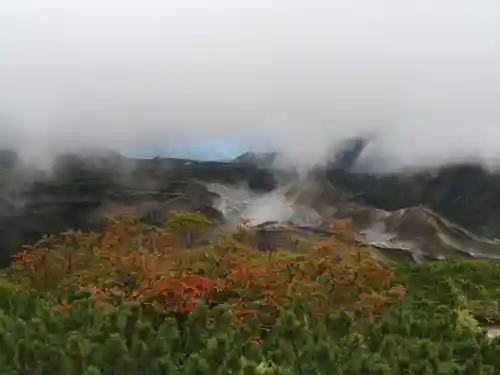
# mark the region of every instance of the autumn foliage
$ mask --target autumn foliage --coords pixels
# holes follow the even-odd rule
[[[239,321],[255,315],[264,323],[273,323],[281,309],[294,301],[303,301],[313,314],[322,314],[345,309],[356,312],[368,319],[373,319],[393,301],[404,295],[404,288],[394,283],[392,271],[378,262],[368,251],[358,247],[348,232],[348,226],[341,222],[334,223],[332,228],[337,235],[317,243],[311,243],[307,251],[285,251],[260,252],[252,246],[252,230],[245,221],[234,232],[216,235],[210,242],[196,243],[196,234],[211,224],[198,214],[178,214],[168,219],[166,228],[148,227],[127,214],[111,219],[104,233],[71,232],[44,238],[35,245],[26,247],[23,252],[15,256],[11,272],[16,281],[35,292],[49,292],[60,297],[61,306],[68,306],[78,293],[92,294],[104,307],[124,303],[140,304],[156,314],[166,315],[193,311],[200,300],[210,306],[228,304]]]
[[[258,232],[244,221],[232,232],[220,233],[202,216],[184,213],[169,218],[163,228],[149,227],[128,215],[112,218],[104,233],[70,232],[44,238],[15,257],[12,266],[0,273],[0,365],[4,374],[160,375],[227,374],[353,375],[358,374],[462,374],[493,375],[500,369],[500,339],[490,339],[481,331],[480,321],[498,321],[498,283],[500,266],[493,262],[448,261],[415,265],[393,264],[394,269],[376,260],[367,249],[359,247],[346,222],[333,222],[329,236],[315,243],[303,238],[301,247],[262,252],[257,249]]]

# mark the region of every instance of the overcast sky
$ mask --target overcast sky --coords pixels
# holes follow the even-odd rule
[[[162,152],[163,145],[218,144],[218,155],[228,148],[265,145],[288,151],[301,160],[310,162],[320,159],[332,141],[346,136],[369,132],[379,135],[370,153],[384,158],[393,166],[440,162],[449,158],[475,156],[493,160],[500,155],[500,2],[496,0],[426,0],[412,1],[390,0],[245,0],[2,0],[0,9],[0,145],[22,145],[34,154],[94,147],[105,147],[132,152],[154,149]]]

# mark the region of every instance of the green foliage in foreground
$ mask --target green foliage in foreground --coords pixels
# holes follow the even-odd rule
[[[423,265],[407,264],[397,266],[399,281],[404,284],[408,292],[408,297],[422,299],[457,309],[466,309],[480,322],[486,324],[500,323],[500,263],[491,261],[466,261],[446,260],[446,261],[431,263]]]
[[[407,284],[408,295],[373,322],[363,322],[348,312],[341,312],[325,317],[313,319],[307,312],[307,303],[297,300],[291,308],[282,312],[277,322],[272,328],[265,330],[253,319],[244,325],[234,324],[231,311],[221,305],[212,310],[204,305],[182,319],[157,320],[135,305],[120,305],[111,311],[96,309],[93,300],[87,297],[77,300],[65,314],[56,313],[56,300],[49,296],[37,296],[8,284],[0,285],[0,375],[45,375],[81,374],[92,375],[221,374],[288,374],[292,375],[373,374],[387,375],[414,374],[465,374],[478,375],[500,373],[500,341],[487,339],[472,315],[484,316],[484,309],[472,310],[483,297],[485,305],[496,302],[497,264],[476,262],[444,262],[420,266],[399,266],[398,277]]]

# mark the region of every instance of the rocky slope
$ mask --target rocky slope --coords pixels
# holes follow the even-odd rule
[[[297,175],[289,171],[270,171],[275,154],[258,155],[248,154],[229,162],[204,162],[176,159],[131,160],[115,154],[89,158],[67,155],[60,157],[50,174],[21,169],[10,152],[0,152],[0,264],[6,265],[10,255],[21,248],[22,244],[34,242],[45,233],[56,233],[69,229],[100,229],[109,215],[131,207],[145,220],[161,226],[166,214],[173,210],[200,211],[221,225],[233,225],[240,216],[250,218],[258,228],[261,249],[270,249],[280,246],[298,246],[297,238],[329,236],[329,223],[334,219],[349,219],[361,243],[374,247],[380,257],[419,262],[452,256],[497,259],[500,255],[500,242],[493,238],[500,235],[500,199],[496,196],[500,188],[500,177],[474,165],[448,166],[432,172],[421,172],[410,175],[384,175],[351,172],[366,142],[355,139],[348,148],[336,156],[328,166],[312,172],[306,180],[298,180]]]
[[[379,175],[372,173],[354,173],[341,169],[331,169],[327,171],[328,180],[340,187],[357,195],[358,199],[366,204],[388,210],[396,210],[408,207],[422,205],[428,207],[458,224],[464,227],[487,237],[500,237],[500,174],[491,172],[479,165],[473,164],[458,164],[446,166],[432,171],[422,171],[411,174],[397,174]]]
[[[309,238],[318,238],[331,235],[330,224],[335,219],[348,220],[359,242],[377,249],[377,254],[382,257],[397,260],[419,262],[442,259],[446,257],[457,257],[491,259],[500,259],[500,241],[479,236],[453,223],[444,217],[423,206],[418,206],[389,211],[361,204],[352,196],[340,190],[329,183],[317,181],[311,182],[294,182],[263,195],[256,195],[240,188],[217,185],[209,187],[221,197],[217,208],[223,212],[226,218],[233,219],[241,216],[252,220],[256,225],[262,238],[261,245],[264,250],[280,246],[291,247],[291,234]]]
[[[250,163],[233,163],[213,162],[202,163],[188,160],[170,159],[133,160],[114,155],[108,155],[104,157],[84,158],[73,155],[63,155],[56,163],[53,169],[48,173],[29,171],[19,167],[4,168],[0,173],[0,266],[6,265],[11,254],[21,249],[23,244],[36,242],[44,233],[59,233],[68,229],[88,229],[99,230],[104,224],[108,216],[131,208],[143,219],[155,224],[162,224],[167,213],[173,210],[184,211],[200,211],[214,220],[222,220],[222,214],[211,206],[218,196],[207,189],[206,184],[215,181],[226,184],[236,184],[243,183],[255,192],[263,192],[271,190],[276,187],[273,174]]]

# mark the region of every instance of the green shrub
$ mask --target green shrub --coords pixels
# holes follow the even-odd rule
[[[486,375],[500,372],[500,340],[489,340],[479,327],[479,322],[499,319],[500,268],[497,263],[456,261],[418,265],[393,265],[392,269],[381,264],[345,236],[311,245],[307,252],[260,253],[229,235],[222,241],[196,248],[194,240],[180,246],[174,234],[155,228],[144,228],[137,222],[113,222],[109,230],[100,237],[91,233],[69,233],[54,242],[44,242],[20,255],[11,268],[3,272],[0,278],[0,374],[11,375],[145,375],[242,374],[337,375],[463,374]],[[179,297],[192,304],[182,309],[174,303]],[[263,318],[270,310],[272,320]]]

